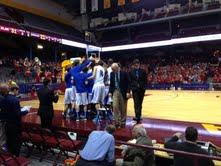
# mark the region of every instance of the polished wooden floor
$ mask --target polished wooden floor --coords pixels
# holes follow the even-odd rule
[[[143,120],[142,122],[148,132],[148,135],[153,139],[155,139],[159,142],[163,142],[165,137],[169,137],[176,132],[184,132],[187,126],[194,126],[198,129],[199,133],[199,139],[205,141],[210,141],[219,146],[221,146],[221,130],[221,119],[220,121],[221,113],[221,92],[217,91],[178,91],[166,90],[168,91],[160,90],[161,91],[153,90],[147,90],[146,93],[143,104],[143,114],[142,112]],[[54,104],[55,110],[55,115],[53,125],[58,128],[69,131],[74,131],[78,133],[83,136],[87,136],[92,130],[96,129],[94,122],[89,120],[85,122],[85,121],[76,122],[68,119],[63,120],[61,116],[61,111],[63,111],[63,96],[60,96],[59,102],[56,104]],[[130,132],[131,128],[135,123],[132,119],[134,115],[133,106],[133,100],[129,98],[128,105],[128,113],[127,123],[125,128],[118,129],[114,137],[119,140],[128,140],[131,136]],[[40,125],[40,120],[36,113],[39,104],[38,100],[30,100],[21,102],[21,106],[27,105],[31,105],[32,109],[29,114],[24,117],[23,120],[24,124],[29,125]]]

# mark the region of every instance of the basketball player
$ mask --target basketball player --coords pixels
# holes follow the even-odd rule
[[[72,107],[72,104],[75,105],[73,104],[75,100],[74,96],[75,98],[74,92],[72,88],[73,82],[73,76],[68,78],[67,79],[67,74],[65,76],[65,81],[66,87],[64,99],[65,109],[64,108],[63,118],[69,117],[68,112],[69,108],[71,111]],[[70,69],[69,66],[66,70],[67,73],[71,70]]]
[[[100,103],[104,104],[105,93],[105,89],[104,80],[105,72],[103,66],[103,61],[100,60],[97,65],[97,66],[94,67],[93,75],[87,79],[91,80],[89,79],[94,79],[94,85],[92,91],[92,100],[91,102],[95,104],[95,107],[97,111],[98,111],[100,107]]]
[[[87,106],[88,102],[87,97],[87,83],[88,85],[87,77],[88,79],[87,73],[88,69],[87,67],[83,67],[81,72],[76,74],[75,74],[74,78],[76,87],[76,93],[77,91],[76,96],[76,121],[79,121],[80,115],[79,117],[80,105],[83,105],[84,109],[84,120],[87,120]]]
[[[95,80],[92,79],[88,80],[87,89],[88,89],[87,93],[88,99],[88,117],[91,118],[92,114],[92,102],[91,104],[92,98],[92,90],[94,85],[94,81]],[[88,78],[92,76],[93,74],[93,70],[95,65],[95,61],[92,61],[88,68],[87,76]]]
[[[112,71],[111,65],[113,64],[113,59],[109,59],[108,62],[108,66],[106,74],[106,78],[105,81],[106,79],[105,84],[105,104],[107,105],[111,105],[112,101],[112,97],[110,96],[109,95],[110,81],[110,74]]]
[[[73,77],[74,79],[75,74],[79,73],[82,69],[84,67],[90,64],[91,60],[88,60],[84,59],[81,64],[78,63],[81,63],[77,60],[78,61],[74,61],[73,66],[67,74],[67,79],[71,77]],[[75,84],[76,82],[77,81],[73,80],[73,84],[72,88],[73,92],[73,100],[72,104],[73,112],[75,112],[75,108],[76,94],[76,88]]]

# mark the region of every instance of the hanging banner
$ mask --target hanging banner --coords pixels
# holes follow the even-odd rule
[[[83,14],[87,12],[86,0],[80,0],[80,4],[81,14]]]
[[[139,0],[132,0],[132,3],[135,3],[141,1]]]
[[[118,6],[126,5],[125,4],[125,0],[118,0]]]
[[[107,9],[111,7],[111,3],[110,0],[104,0],[104,9]]]
[[[97,11],[98,11],[98,0],[91,0],[91,8],[92,12]]]

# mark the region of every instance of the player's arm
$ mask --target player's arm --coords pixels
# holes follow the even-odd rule
[[[87,78],[90,80],[90,79],[94,79],[96,76],[97,67],[94,67],[93,75]]]

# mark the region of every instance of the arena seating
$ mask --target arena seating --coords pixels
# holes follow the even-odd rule
[[[216,9],[220,8],[221,3],[220,5],[220,3],[216,1],[217,2],[212,2],[208,4],[207,9],[208,10]]]
[[[175,16],[181,14],[193,13],[198,12],[205,10],[211,10],[220,8],[220,2],[216,1],[217,2],[207,2],[206,4],[194,2],[190,4],[188,3],[182,4],[184,3],[178,4],[168,4],[168,6],[164,6],[166,5],[162,3],[160,8],[155,8],[153,12],[142,12],[147,10],[143,9],[145,8],[141,9],[144,11],[140,12],[137,12],[137,10],[134,11],[138,13],[137,14],[138,16],[136,20],[131,20],[126,18],[126,20],[124,21],[118,20],[118,18],[116,22],[111,22],[107,24],[108,25],[102,23],[98,26],[95,28],[100,28],[112,26],[122,25],[134,23],[135,21],[139,22],[144,21],[156,19],[167,17]],[[123,12],[120,10],[116,10],[110,14],[109,15],[107,18],[116,17],[119,13]],[[133,11],[131,8],[136,8],[136,5],[132,6],[134,7],[131,6],[127,8],[127,6],[124,10],[124,14]],[[175,7],[171,7],[170,9],[170,5],[172,6],[174,5],[178,5]],[[105,17],[102,17],[100,18],[104,18]],[[96,17],[99,18],[99,16]],[[94,16],[93,19],[95,18]]]
[[[179,34],[179,36],[184,37],[195,36],[200,35],[215,34],[221,31],[219,25],[209,25],[211,26],[206,26],[196,27],[192,28],[180,29]]]
[[[168,33],[169,32],[158,32],[160,33],[145,34],[142,35],[142,34],[136,36],[135,40],[133,40],[137,43],[148,42],[157,41],[166,40],[170,39],[170,37]]]
[[[31,163],[31,160],[24,157],[17,157],[13,155],[9,152],[3,148],[1,146],[0,151],[0,163],[1,165],[12,166],[25,166]]]
[[[5,12],[5,8],[1,7],[0,8],[0,18],[6,20],[12,20],[10,16]]]
[[[78,152],[82,145],[82,141],[78,140],[72,140],[68,134],[67,132],[56,130],[50,131],[52,130],[42,128],[40,127],[31,127],[33,128],[23,126],[22,139],[23,145],[28,148],[27,155],[29,158],[32,154],[32,152],[35,147],[39,150],[41,154],[39,160],[40,161],[42,161],[47,153],[49,151],[55,154],[54,149],[57,149],[58,151],[56,160],[54,161],[54,165],[57,165],[61,156],[61,155],[65,155],[67,159],[68,158],[69,158],[68,152],[74,152],[77,156]]]

